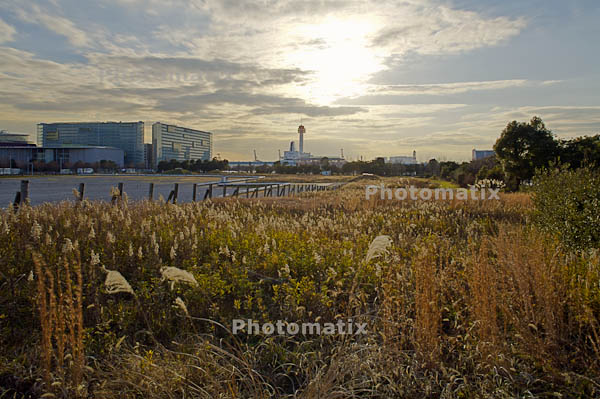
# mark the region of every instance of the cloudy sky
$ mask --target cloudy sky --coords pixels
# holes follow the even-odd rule
[[[306,127],[305,149],[317,155],[339,155],[341,147],[349,158],[418,154],[418,159],[468,160],[472,148],[489,149],[509,120],[525,121],[538,114],[559,137],[600,134],[600,1],[594,0],[225,0],[0,0],[0,129],[34,134],[36,122],[105,120],[146,121],[146,141],[151,141],[151,123],[161,121],[214,132],[214,152],[231,160],[251,160],[254,148],[262,160],[273,160],[297,138],[296,130],[301,119]]]

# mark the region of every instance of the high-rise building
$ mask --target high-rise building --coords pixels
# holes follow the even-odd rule
[[[137,122],[83,122],[61,123],[40,123],[37,128],[38,142],[38,146],[63,148],[65,147],[85,145],[92,146],[105,146],[119,148],[124,151],[124,161],[126,166],[142,166],[144,162],[144,149],[143,145],[144,129],[144,122],[141,121]]]
[[[175,160],[179,161],[192,160],[208,160],[212,159],[212,133],[183,127],[156,122],[152,128],[152,146],[153,154],[152,159],[155,169],[160,161],[166,161]]]

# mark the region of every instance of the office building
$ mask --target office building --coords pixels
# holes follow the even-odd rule
[[[212,133],[183,127],[156,122],[152,128],[152,161],[155,169],[159,162],[172,160],[183,161],[208,160],[212,159]]]
[[[143,167],[144,161],[144,122],[85,122],[63,123],[39,123],[37,129],[38,145],[44,147],[66,147],[75,145],[82,146],[97,146],[118,148],[123,150],[125,166],[130,167]]]

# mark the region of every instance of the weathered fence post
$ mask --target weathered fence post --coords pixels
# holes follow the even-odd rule
[[[19,209],[19,205],[21,198],[21,192],[19,191],[17,191],[15,195],[14,201],[13,203],[13,207],[15,212]]]
[[[193,186],[193,199],[192,197],[193,202],[196,202],[197,198],[197,183],[194,183]]]
[[[154,183],[149,183],[149,192],[148,196],[150,201],[154,200],[153,199],[154,193]]]
[[[29,197],[29,180],[23,180],[22,179],[20,188],[21,192],[20,199],[20,203],[25,203],[28,201]]]
[[[179,184],[177,183],[174,184],[173,197],[173,204],[176,204],[177,202],[178,194]]]
[[[80,202],[83,201],[85,193],[85,183],[80,183],[78,192],[79,194],[78,199]]]
[[[212,198],[212,193],[213,185],[211,184],[209,184],[208,189],[205,193],[204,196],[204,200],[206,200],[208,198]]]

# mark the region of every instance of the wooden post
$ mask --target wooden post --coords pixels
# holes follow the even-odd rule
[[[29,181],[27,180],[22,180],[21,182],[20,193],[21,191],[20,198],[20,203],[25,203],[28,201],[29,197]]]
[[[80,183],[78,193],[79,191],[79,195],[78,199],[79,201],[83,201],[85,192],[85,185],[84,183]]]
[[[119,196],[121,200],[123,196],[123,189],[124,185],[121,181],[119,184],[118,182],[118,186]]]
[[[149,192],[148,197],[149,195],[149,200],[151,201],[153,200],[154,192],[154,183],[149,183]]]
[[[17,191],[15,195],[14,201],[13,203],[14,211],[16,212],[19,208],[19,206],[21,198],[21,192],[19,191]]]
[[[193,202],[196,202],[197,198],[197,183],[194,183],[193,186]]]
[[[226,191],[227,187],[225,182],[223,186],[223,197],[226,197]]]
[[[208,188],[204,195],[204,199],[206,200],[208,198],[212,198],[212,191],[213,185],[211,184],[209,184]]]
[[[177,202],[178,194],[179,184],[177,183],[174,184],[173,197],[173,204],[176,204]]]

